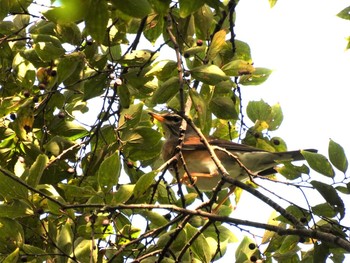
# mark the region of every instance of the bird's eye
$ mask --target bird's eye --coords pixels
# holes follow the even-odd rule
[[[179,115],[169,115],[171,116],[167,116],[167,119],[172,122],[175,123],[181,123],[182,119]]]

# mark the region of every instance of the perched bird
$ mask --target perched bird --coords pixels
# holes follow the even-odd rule
[[[243,181],[248,178],[248,173],[241,165],[243,164],[253,175],[268,175],[276,173],[275,166],[280,162],[304,160],[304,158],[300,151],[275,152],[271,152],[245,145],[236,143],[230,141],[210,137],[206,138],[210,145],[224,149],[226,152],[215,148],[216,155],[231,177]],[[217,165],[213,161],[207,148],[203,143],[197,133],[187,124],[184,141],[181,150],[184,159],[186,172],[181,161],[178,162],[178,171],[182,182],[191,185],[191,181],[187,172],[189,173],[193,183],[201,190],[207,191],[215,188],[221,178]],[[150,115],[161,123],[164,132],[165,140],[162,150],[162,156],[165,162],[173,157],[176,152],[176,148],[179,143],[180,128],[182,121],[182,117],[177,114],[171,113],[157,114],[159,113],[149,112]],[[312,149],[308,149],[304,151],[317,152],[317,150]],[[233,156],[238,158],[241,163],[240,165]],[[232,156],[226,153],[229,152]]]

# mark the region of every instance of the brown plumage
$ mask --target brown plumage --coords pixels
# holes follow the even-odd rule
[[[275,152],[271,152],[245,145],[236,143],[229,141],[208,137],[207,139],[210,145],[223,148],[239,159],[243,165],[253,173],[261,175],[267,175],[275,173],[274,168],[279,162],[305,160],[300,151]],[[185,139],[181,149],[185,161],[186,167],[197,187],[202,190],[212,190],[220,180],[221,177],[217,167],[211,158],[207,148],[201,141],[199,137],[193,129],[188,125],[185,135]],[[162,151],[162,156],[165,162],[173,157],[179,141],[179,132],[182,119],[179,115],[171,113],[159,114],[150,112],[151,116],[161,122],[166,139]],[[219,150],[215,150],[216,155],[230,175],[232,177],[240,180],[244,180],[248,178],[248,174],[237,162],[234,158],[223,151]],[[178,170],[182,181],[188,184],[190,183],[188,176],[183,167],[182,163],[178,162]],[[317,152],[315,149],[308,149],[304,151]]]

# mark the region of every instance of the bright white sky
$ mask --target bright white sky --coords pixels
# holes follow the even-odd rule
[[[327,156],[329,137],[341,144],[350,155],[350,144],[347,120],[350,109],[349,99],[350,53],[345,51],[346,43],[345,39],[350,31],[350,22],[336,17],[337,12],[350,5],[349,1],[335,0],[279,0],[273,10],[269,6],[268,0],[241,0],[236,8],[237,16],[235,31],[238,39],[246,42],[250,45],[255,66],[273,69],[273,73],[264,85],[242,87],[242,96],[246,103],[251,100],[264,100],[270,104],[280,103],[284,114],[284,120],[281,127],[272,135],[281,137],[286,141],[290,150],[305,148],[316,148],[321,153]],[[237,208],[232,215],[234,217],[266,223],[270,213],[267,206],[247,194],[241,198]],[[233,262],[235,248],[234,246],[220,262]],[[286,198],[295,201],[298,197],[294,193]],[[240,233],[236,228],[234,234]],[[281,193],[288,193],[289,189]]]

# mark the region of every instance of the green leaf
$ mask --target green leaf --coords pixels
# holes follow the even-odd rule
[[[291,205],[286,208],[286,210],[287,212],[300,220],[303,218],[304,219],[308,222],[311,218],[309,211],[307,211],[299,207],[292,205]],[[274,220],[276,222],[282,222],[287,224],[291,222],[283,216],[281,215],[277,216],[276,218],[276,216],[271,220]]]
[[[33,255],[34,260],[41,262],[49,261],[50,257],[45,250],[42,249],[28,244],[23,244],[23,246],[21,248],[25,254],[29,255]]]
[[[30,206],[22,200],[15,199],[10,202],[0,204],[0,217],[5,217],[14,218],[12,219],[33,215],[34,213],[31,206]]]
[[[98,249],[92,249],[91,242],[91,240],[85,239],[78,239],[75,241],[74,254],[75,260],[79,262],[89,262],[92,260],[93,262],[97,262],[97,255]]]
[[[345,209],[344,204],[342,200],[339,196],[336,190],[330,185],[317,181],[312,181],[310,182],[322,196],[333,208],[336,212],[340,213],[341,218],[343,218],[345,214]]]
[[[144,210],[140,212],[140,216],[141,215],[146,218],[145,219],[150,221],[152,225],[151,224],[151,228],[157,228],[166,225],[168,222],[168,220],[162,215],[156,212]]]
[[[112,0],[113,5],[119,10],[129,16],[138,18],[142,18],[148,15],[152,12],[152,9],[150,3],[146,0],[136,0],[138,1],[130,0]]]
[[[75,52],[65,56],[59,60],[57,67],[57,83],[61,83],[71,76],[72,74],[76,69],[79,63],[81,63],[84,59],[83,55],[79,52]]]
[[[61,6],[52,8],[42,13],[49,20],[59,24],[63,24],[68,23],[75,22],[83,20],[90,9],[92,9],[96,8],[96,6],[91,4],[89,0],[61,0],[60,2]]]
[[[270,8],[273,8],[277,2],[277,0],[269,0]]]
[[[110,191],[118,182],[121,170],[121,166],[119,154],[117,151],[110,156],[103,160],[98,171],[98,183],[101,190],[106,193]]]
[[[77,145],[72,141],[67,139],[59,136],[55,136],[45,145],[44,146],[45,150],[57,157],[58,156],[68,149],[74,145]],[[61,159],[73,159],[77,156],[75,156],[76,151],[72,150],[67,152],[61,156]]]
[[[255,242],[247,237],[248,236],[245,236],[237,248],[235,254],[236,263],[242,263],[249,262],[251,256],[256,254],[257,253],[257,249],[250,249],[249,246],[251,244],[255,244]]]
[[[337,14],[337,16],[343,19],[350,20],[350,6],[347,7]]]
[[[72,248],[74,240],[74,235],[72,229],[72,224],[68,219],[65,224],[61,227],[61,231],[59,233],[57,240],[57,244],[61,251],[68,255],[72,253]]]
[[[255,71],[250,74],[244,75],[240,77],[239,82],[240,84],[245,85],[259,85],[266,81],[271,74],[272,72],[272,70],[265,68],[260,68],[259,67],[255,68]]]
[[[118,86],[117,90],[117,94],[119,97],[120,103],[122,107],[123,108],[128,109],[130,107],[131,101],[131,96],[129,88],[127,88],[131,85],[120,85],[122,86]],[[92,97],[93,98],[96,96]]]
[[[152,14],[147,17],[146,25],[147,25],[144,32],[143,33],[147,40],[151,42],[152,45],[154,45],[156,41],[161,35],[163,33],[164,25],[164,17],[158,14]]]
[[[271,106],[271,110],[272,110],[270,118],[268,122],[269,126],[268,130],[273,131],[273,130],[277,130],[280,126],[283,120],[283,113],[281,107],[279,103],[275,104],[276,105]]]
[[[348,167],[348,163],[343,147],[341,146],[337,143],[332,140],[329,141],[328,153],[330,161],[335,167],[344,173],[346,173]]]
[[[157,90],[156,90],[152,96],[151,101],[151,103],[155,104],[159,104],[167,102],[169,100],[174,97],[179,90],[179,78],[174,76],[169,79],[161,84]]]
[[[82,126],[74,122],[62,120],[57,120],[57,122],[53,122],[51,127],[49,127],[51,131],[54,131],[54,134],[65,137],[73,141],[81,138],[87,135],[88,133],[86,129]]]
[[[93,39],[100,43],[105,39],[106,30],[109,17],[107,1],[103,0],[94,0],[93,3],[93,8],[90,8],[89,10],[85,21],[87,30]]]
[[[16,221],[12,219],[5,217],[0,217],[0,253],[2,254],[6,254],[10,253],[17,248],[22,246],[24,242],[24,232],[22,226]]]
[[[78,46],[81,43],[82,39],[82,34],[77,24],[73,23],[67,23],[63,24],[57,24],[56,27],[57,34],[62,43],[67,43]]]
[[[248,75],[252,74],[255,70],[254,66],[250,63],[246,61],[242,60],[233,60],[226,64],[221,68],[227,75],[231,76],[235,76],[237,77],[243,75]]]
[[[167,232],[166,232],[160,236],[157,242],[157,246],[160,248],[163,248],[171,239],[170,249],[172,249],[174,251],[180,251],[186,243],[187,241],[187,237],[185,231],[181,230],[177,235],[175,239],[173,237],[175,233],[176,230],[171,230]]]
[[[0,174],[0,196],[9,200],[16,199],[27,199],[28,193],[28,189],[24,186],[11,178],[11,177],[15,178],[17,176],[8,171],[1,171]],[[4,172],[6,172],[6,176]]]
[[[106,87],[107,80],[107,76],[103,74],[92,75],[88,80],[85,81],[84,86],[84,95],[83,100],[86,101],[90,99],[94,98],[102,94],[103,94],[104,91]]]
[[[227,34],[226,30],[221,30],[217,32],[214,34],[212,41],[210,44],[207,55],[209,61],[212,61],[219,53],[226,44],[226,34]],[[189,2],[193,2],[191,1],[186,1]],[[227,73],[226,71],[225,73]]]
[[[5,263],[9,263],[18,262],[19,256],[19,252],[20,250],[18,246],[14,251],[7,256],[3,261],[0,262]]]
[[[229,75],[228,77],[218,66],[214,65],[202,65],[191,70],[192,77],[207,84],[212,85],[218,84],[219,82],[224,81],[229,79]]]
[[[298,243],[299,243],[300,237],[295,235],[288,235],[283,241],[280,248],[279,247],[278,253],[282,254],[282,255],[294,250]]]
[[[324,204],[319,204],[312,207],[312,211],[315,215],[332,218],[333,217],[335,217],[337,213],[336,212],[332,206],[327,203],[322,203]]]
[[[129,200],[132,195],[133,195],[135,185],[121,185],[115,193],[113,193],[113,197],[111,203],[113,205],[115,205],[124,203]]]
[[[29,175],[27,179],[27,182],[30,186],[35,187],[37,186],[44,171],[48,162],[49,161],[47,156],[43,154],[42,154],[37,157],[35,162],[32,165],[29,170]]]
[[[209,106],[211,110],[215,116],[221,119],[238,119],[238,114],[236,110],[236,106],[232,99],[227,97],[214,97],[210,102]]]
[[[2,20],[6,17],[9,12],[10,8],[10,2],[13,0],[0,0],[0,20]]]
[[[142,175],[136,183],[134,190],[134,194],[135,198],[138,198],[142,196],[150,187],[154,182],[154,180],[155,176],[159,173],[156,171],[152,171],[143,175]]]
[[[60,57],[61,56],[65,54],[65,50],[62,46],[60,41],[57,37],[49,35],[39,34],[37,35],[32,35],[32,37],[34,41],[34,47],[35,51],[40,59],[45,62],[48,62]]]
[[[199,9],[204,3],[202,0],[190,0],[192,1],[184,0],[179,0],[180,8],[180,13],[179,11],[180,17],[185,18],[191,14]]]
[[[321,154],[304,151],[301,151],[301,152],[312,169],[328,177],[332,177],[332,179],[335,175],[334,171],[331,165],[325,156],[321,155]]]
[[[213,26],[213,12],[208,5],[204,4],[198,11],[194,13],[195,24],[196,28],[196,34],[197,38],[204,40],[210,39],[211,29]]]
[[[170,78],[173,73],[174,72],[175,72],[177,68],[177,64],[175,61],[171,60],[160,60],[162,61],[155,62],[152,66],[149,71],[145,73],[145,77],[153,76],[157,76],[158,79],[164,81],[165,81]]]
[[[191,245],[191,249],[198,259],[202,262],[210,262],[212,256],[211,253],[211,249],[204,235],[201,233]],[[198,233],[198,230],[189,224],[186,224],[185,228],[188,240]]]
[[[250,101],[247,106],[247,113],[248,117],[253,121],[251,122],[255,122],[258,120],[265,121],[269,119],[271,115],[272,110],[271,106],[262,100],[258,101]]]
[[[305,165],[300,166],[296,166],[290,163],[286,163],[282,166],[279,166],[275,168],[277,172],[284,176],[285,177],[290,180],[294,180],[300,177],[303,173],[305,174],[309,174],[309,168]]]

